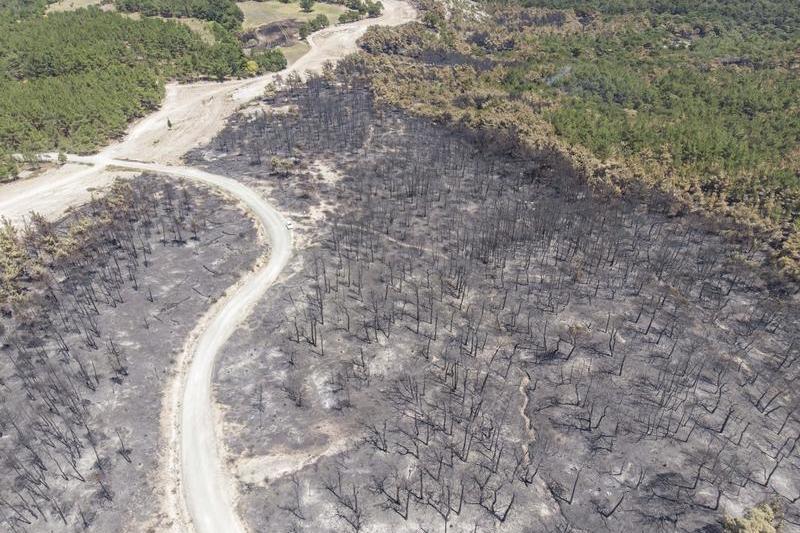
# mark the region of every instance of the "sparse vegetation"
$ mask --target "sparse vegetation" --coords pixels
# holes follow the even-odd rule
[[[38,531],[115,531],[130,512],[142,523],[157,520],[158,509],[150,495],[158,490],[159,416],[163,390],[174,367],[174,358],[197,319],[215,298],[219,297],[240,271],[248,269],[258,252],[253,224],[222,198],[204,190],[152,176],[116,182],[109,191],[56,223],[35,215],[24,229],[4,223],[0,227],[0,378],[2,389],[0,416],[0,530],[15,533]],[[174,279],[174,268],[184,271],[180,279]]]
[[[102,4],[102,0],[59,0],[52,3],[48,3],[46,11],[47,13],[63,11],[72,11],[78,9]]]
[[[308,52],[310,46],[304,41],[299,41],[295,43],[288,46],[281,46],[280,49],[289,64],[294,62]]]

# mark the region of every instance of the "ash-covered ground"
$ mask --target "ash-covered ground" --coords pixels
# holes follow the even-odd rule
[[[354,63],[344,62],[336,83],[313,77],[306,85],[290,80],[288,89],[261,103],[274,111],[239,114],[211,145],[191,154],[192,162],[260,188],[292,219],[298,250],[285,275],[221,355],[216,376],[217,400],[222,407],[229,464],[242,485],[239,509],[253,531],[720,531],[722,519],[768,500],[782,508],[784,532],[799,529],[798,417],[798,288],[779,278],[766,263],[762,236],[684,213],[666,198],[620,199],[589,189],[565,161],[549,153],[523,150],[498,134],[479,135],[418,120],[376,106]]]
[[[37,219],[14,237],[30,253],[29,270],[8,278],[20,292],[2,303],[4,333],[0,347],[0,448],[3,459],[0,469],[0,529],[13,532],[56,531],[159,531],[167,525],[159,514],[164,488],[161,469],[166,437],[161,418],[165,387],[175,378],[177,362],[187,337],[209,307],[264,251],[252,221],[230,200],[208,190],[159,176],[144,176],[118,183],[92,202],[53,224]]]

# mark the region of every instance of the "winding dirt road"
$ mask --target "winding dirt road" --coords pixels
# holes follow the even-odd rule
[[[218,83],[173,84],[168,86],[165,100],[161,108],[132,126],[124,138],[92,156],[68,156],[68,163],[34,178],[0,186],[0,215],[19,225],[32,210],[52,219],[90,199],[93,189],[110,183],[115,174],[109,168],[162,173],[198,182],[220,189],[242,202],[262,226],[270,242],[270,256],[234,286],[196,328],[187,366],[178,377],[176,405],[180,416],[173,413],[172,436],[167,439],[175,449],[170,466],[178,470],[177,476],[167,476],[175,486],[165,492],[167,501],[171,494],[182,494],[183,502],[163,502],[174,527],[184,530],[189,527],[198,533],[244,533],[246,529],[236,512],[237,493],[221,461],[221,446],[216,434],[212,387],[213,370],[217,353],[239,324],[243,322],[283,269],[291,255],[292,239],[284,219],[260,194],[233,179],[180,165],[181,156],[197,145],[205,144],[224,127],[225,120],[243,104],[259,96],[277,77],[273,74],[256,78]],[[281,73],[319,71],[326,62],[337,60],[356,50],[356,41],[371,24],[398,25],[416,19],[416,10],[402,0],[384,0],[383,16],[322,30],[309,38],[310,51]],[[55,159],[55,154],[46,154],[45,159]],[[184,504],[188,520],[182,514]]]
[[[282,72],[253,78],[221,82],[202,82],[187,84],[168,84],[161,108],[133,124],[124,138],[102,149],[94,158],[95,164],[89,167],[83,165],[69,164],[44,172],[36,177],[0,185],[0,214],[16,224],[20,223],[29,212],[34,211],[50,218],[57,218],[69,207],[83,204],[91,198],[92,191],[113,181],[115,174],[106,170],[110,159],[127,159],[180,165],[182,156],[195,147],[207,144],[224,126],[227,118],[248,102],[263,94],[265,88],[279,77],[293,73],[320,72],[325,62],[338,60],[357,50],[356,42],[372,24],[394,26],[415,20],[416,10],[403,0],[383,0],[384,12],[380,17],[360,20],[353,23],[325,28],[309,37],[310,50]]]

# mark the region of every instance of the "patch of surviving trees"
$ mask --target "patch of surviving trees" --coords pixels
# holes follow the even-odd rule
[[[303,482],[328,495],[328,505],[340,528],[358,531],[387,521],[400,528],[447,531],[453,523],[463,530],[600,531],[714,531],[724,515],[772,499],[783,508],[785,523],[800,527],[800,433],[798,379],[800,371],[797,289],[775,280],[762,266],[762,243],[757,235],[724,239],[710,221],[691,217],[671,218],[660,201],[614,200],[588,188],[564,162],[547,153],[523,152],[498,135],[452,130],[376,107],[354,60],[340,65],[337,79],[288,80],[287,88],[269,101],[277,107],[295,106],[295,112],[238,117],[214,142],[219,152],[238,152],[277,181],[290,180],[285,161],[309,155],[336,163],[344,176],[335,188],[340,208],[327,219],[321,241],[309,252],[302,292],[289,297],[281,338],[270,339],[286,356],[287,377],[283,388],[298,410],[309,409],[311,386],[302,369],[326,364],[329,408],[362,424],[363,439],[355,451],[319,462],[321,471]],[[295,475],[277,507],[296,528],[322,529]]]
[[[199,240],[208,226],[207,213],[197,205],[188,188],[150,177],[128,182],[117,182],[109,193],[54,224],[34,215],[26,226],[18,231],[7,225],[3,230],[4,250],[12,252],[3,260],[5,297],[0,308],[0,457],[0,529],[14,533],[31,530],[89,530],[101,509],[109,507],[116,497],[110,474],[137,459],[129,443],[136,428],[119,425],[110,428],[101,422],[102,409],[129,378],[130,358],[141,354],[128,353],[116,337],[118,330],[102,330],[102,321],[118,313],[131,289],[142,293],[158,312],[143,308],[138,325],[120,325],[120,330],[149,330],[154,322],[170,321],[169,314],[180,302],[158,301],[162,290],[142,282],[153,261],[170,261],[166,250]]]

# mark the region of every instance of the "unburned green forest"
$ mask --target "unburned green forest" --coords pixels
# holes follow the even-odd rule
[[[369,53],[375,88],[384,100],[416,112],[476,128],[496,130],[528,146],[557,147],[579,166],[589,180],[622,192],[651,187],[674,196],[688,209],[698,208],[774,232],[777,260],[791,272],[800,258],[800,23],[800,5],[788,0],[685,2],[653,0],[606,1],[542,0],[514,0],[506,2],[483,2],[449,10],[427,1],[421,23],[396,29],[371,28],[361,45]]]

